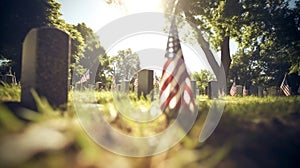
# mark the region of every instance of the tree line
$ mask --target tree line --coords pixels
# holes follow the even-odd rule
[[[176,14],[184,17],[197,26],[195,32],[199,45],[203,45],[200,41],[204,39],[208,42],[216,49],[221,51],[221,62],[228,80],[231,83],[233,79],[238,83],[243,84],[250,79],[253,84],[262,84],[266,86],[270,86],[279,85],[285,73],[300,73],[300,4],[299,0],[271,0],[267,1],[253,0],[219,0],[215,1],[205,0],[164,0],[165,10],[166,13],[171,13],[174,6],[176,7]],[[104,50],[100,43],[99,39],[90,28],[83,23],[75,25],[66,23],[61,17],[60,9],[61,5],[54,0],[33,0],[29,1],[17,0],[13,1],[7,0],[0,1],[0,16],[2,24],[0,32],[0,56],[2,60],[11,60],[11,63],[3,63],[2,65],[7,67],[11,65],[16,73],[18,79],[20,79],[22,42],[30,28],[46,26],[59,28],[65,31],[70,35],[72,41],[71,56],[72,54],[71,67],[74,68],[77,64],[76,72],[78,79],[90,66],[91,60],[99,60],[100,65],[97,72],[93,72],[99,80],[109,82],[109,74],[113,73],[110,57],[106,55]],[[239,47],[237,53],[230,54],[229,40],[233,40],[237,42]],[[123,1],[117,0],[107,0],[107,2],[122,5]],[[208,63],[219,66],[213,57]],[[174,2],[179,2],[176,6]]]
[[[2,60],[1,69],[1,73],[5,73],[10,66],[16,73],[17,79],[20,80],[22,52],[22,43],[26,35],[32,28],[45,27],[51,27],[58,28],[66,32],[71,37],[71,71],[75,70],[75,78],[79,78],[85,71],[93,65],[91,63],[106,57],[104,48],[102,47],[98,38],[91,28],[87,27],[86,23],[80,23],[76,25],[70,24],[61,18],[62,14],[60,12],[61,5],[54,0],[29,0],[31,1],[17,0],[13,1],[7,0],[2,0],[0,3],[0,16],[1,20],[0,41],[0,59]],[[102,61],[103,65],[99,66],[108,66]]]
[[[299,0],[292,1],[290,0],[271,0],[267,1],[255,0],[228,0],[224,1],[220,0],[215,1],[205,0],[179,0],[177,14],[186,16],[188,20],[199,26],[200,33],[209,38],[207,39],[216,49],[221,51],[221,59],[228,79],[234,80],[238,83],[243,84],[251,80],[252,84],[270,86],[279,85],[282,80],[285,73],[300,73],[300,4]],[[235,55],[230,55],[229,43],[229,39],[234,40],[238,43],[238,51]]]

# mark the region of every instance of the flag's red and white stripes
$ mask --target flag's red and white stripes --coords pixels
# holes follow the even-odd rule
[[[138,85],[138,79],[137,77],[134,81],[134,86],[137,87]]]
[[[160,104],[161,110],[169,116],[173,116],[178,113],[179,109],[183,107],[188,107],[184,110],[188,110],[192,113],[195,109],[195,102],[191,87],[191,80],[189,75],[187,71],[184,59],[182,52],[177,29],[175,24],[175,20],[173,20],[172,23],[168,40],[166,53],[165,58],[166,56],[166,61],[163,68],[162,76],[160,82]]]
[[[233,96],[236,94],[237,90],[235,82],[232,84],[232,86],[230,90],[230,95]]]
[[[89,68],[83,75],[81,79],[79,79],[81,80],[76,83],[83,83],[89,80],[90,80],[90,73]]]
[[[246,87],[247,86],[243,86],[243,96],[247,96],[248,95],[248,91]]]
[[[280,88],[283,92],[285,95],[286,96],[290,96],[291,95],[291,91],[286,78],[286,75],[285,75],[283,80],[280,86]]]

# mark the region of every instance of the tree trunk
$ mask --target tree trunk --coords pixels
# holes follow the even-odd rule
[[[221,61],[223,65],[225,73],[226,79],[227,79],[229,72],[231,61],[230,53],[229,42],[229,38],[230,40],[229,36],[225,36],[221,44]]]

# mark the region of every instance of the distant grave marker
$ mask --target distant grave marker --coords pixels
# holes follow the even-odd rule
[[[250,85],[250,89],[249,87],[250,91],[249,89],[250,95],[258,96],[258,87],[254,86],[255,85]]]
[[[209,80],[207,89],[208,93],[208,97],[209,99],[218,98],[218,85],[217,81],[210,81]]]
[[[153,88],[153,70],[142,70],[138,72],[138,97],[139,99],[141,95],[144,95],[145,96],[151,92]]]
[[[118,92],[122,91],[121,90],[121,84],[117,84],[116,87]]]
[[[5,83],[10,84],[14,84],[15,82],[15,76],[14,76],[11,74],[6,74],[4,77],[4,79]]]
[[[256,87],[258,88],[258,97],[263,97],[264,95],[263,87],[261,86]]]
[[[36,110],[36,105],[31,93],[31,89],[35,89],[40,96],[46,97],[50,104],[55,107],[59,107],[59,106],[67,103],[68,99],[68,87],[69,85],[68,76],[70,57],[70,40],[69,35],[62,31],[58,29],[54,28],[33,28],[26,36],[23,44],[22,59],[22,65],[21,82],[22,86],[21,97],[21,104],[26,107]]]
[[[129,92],[129,81],[127,80],[123,80],[121,83],[121,92],[125,93]]]
[[[195,99],[197,95],[197,88],[196,81],[195,80],[191,80],[191,87],[194,97]]]
[[[96,82],[96,90],[101,90],[101,83],[103,82]]]
[[[4,75],[1,74],[0,79],[1,81],[7,84],[14,85],[18,84],[17,83],[15,74],[12,73],[11,67],[10,66],[8,73],[7,73]]]
[[[268,91],[268,95],[273,96],[278,96],[279,92],[279,89],[276,87],[270,87],[269,89],[268,87],[267,93]]]
[[[243,94],[243,86],[241,85],[236,85],[236,94],[240,96],[244,95]]]

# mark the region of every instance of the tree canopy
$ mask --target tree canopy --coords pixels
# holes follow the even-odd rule
[[[209,81],[216,80],[215,77],[210,71],[206,70],[202,70],[199,72],[194,72],[192,75],[194,81],[195,79],[197,87],[200,91],[200,92],[204,94],[205,92],[206,87]]]
[[[130,81],[132,77],[137,74],[138,70],[140,70],[140,61],[138,55],[135,53],[129,48],[130,49],[122,50],[118,51],[118,55],[112,57],[112,62],[114,69],[113,74],[114,72],[115,81],[118,82],[122,80],[128,80]]]
[[[228,0],[224,1],[220,0],[215,1],[205,0],[179,0],[177,5],[176,14],[182,15],[194,24],[198,25],[199,31],[217,50],[221,50],[221,59],[225,69],[230,67],[231,59],[233,59],[233,65],[231,65],[231,71],[225,74],[230,74],[229,79],[240,78],[242,81],[248,79],[253,79],[258,83],[263,82],[267,85],[277,85],[286,72],[296,72],[300,73],[300,59],[299,49],[300,44],[299,9],[300,5],[299,0],[293,2],[289,0],[272,0],[268,1],[252,0]],[[239,50],[235,55],[230,58],[229,46],[229,38],[236,41],[239,46]],[[167,12],[170,12],[172,5],[167,5]]]
[[[16,73],[18,79],[20,79],[21,67],[22,43],[26,35],[32,28],[48,26],[46,27],[53,27],[61,29],[65,31],[70,35],[72,42],[71,51],[72,59],[72,63],[74,63],[83,57],[84,46],[84,42],[82,36],[77,30],[74,25],[68,24],[62,19],[60,17],[62,13],[59,12],[61,5],[54,0],[33,0],[29,1],[17,0],[13,1],[7,0],[2,0],[0,3],[0,16],[2,25],[0,32],[0,56],[7,59],[12,60],[13,69]]]
[[[292,73],[296,72],[300,73],[299,63],[300,49],[300,38],[299,15],[299,1],[296,1],[293,7],[289,1],[274,1],[276,0],[265,3],[257,2],[259,5],[253,5],[248,2],[248,9],[244,13],[246,23],[241,30],[240,36],[235,39],[239,42],[240,47],[240,51],[233,56],[233,63],[231,69],[231,78],[237,78],[244,82],[248,79],[252,79],[257,84],[263,84],[267,86],[279,85],[284,75],[288,72]]]

